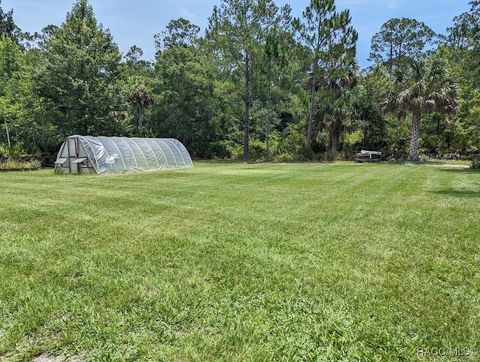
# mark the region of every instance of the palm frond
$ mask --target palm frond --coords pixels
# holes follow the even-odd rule
[[[421,112],[438,112],[444,114],[450,114],[455,113],[457,109],[456,96],[457,95],[455,85],[453,81],[449,76],[444,63],[436,59],[428,61],[412,61],[402,76],[398,77],[395,86],[397,91],[391,94],[385,103],[383,108],[385,112],[391,113],[420,111]]]

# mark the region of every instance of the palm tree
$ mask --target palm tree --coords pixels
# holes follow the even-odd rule
[[[328,133],[327,160],[333,161],[335,154],[339,149],[341,136],[345,126],[345,122],[351,115],[351,91],[356,87],[358,80],[356,63],[347,57],[344,57],[339,60],[335,59],[331,61],[327,70],[317,81],[316,92],[323,91],[322,97],[323,101],[319,108],[319,112],[325,124]]]
[[[135,123],[137,127],[137,131],[140,136],[144,136],[144,126],[143,122],[145,113],[147,108],[153,105],[153,99],[150,93],[147,85],[143,79],[137,77],[135,78],[127,91],[126,101],[133,109],[134,113],[134,117]]]
[[[457,109],[456,96],[456,88],[454,82],[449,76],[444,63],[438,59],[434,59],[424,61],[411,61],[408,67],[398,74],[395,84],[396,91],[392,92],[383,109],[387,112],[401,114],[411,113],[412,117],[412,123],[409,156],[409,161],[418,161],[419,127],[422,114],[426,113],[437,112],[443,114],[455,114]]]

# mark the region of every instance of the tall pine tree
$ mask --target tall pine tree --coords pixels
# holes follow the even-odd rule
[[[358,35],[351,25],[351,18],[348,10],[337,12],[334,0],[311,0],[310,4],[303,13],[303,20],[295,19],[294,24],[300,41],[305,47],[309,49],[310,56],[309,60],[310,66],[310,100],[306,142],[307,147],[311,148],[313,139],[314,119],[317,107],[316,104],[316,94],[320,70],[324,70],[332,62],[332,58],[344,57],[345,53],[352,53],[354,57]]]

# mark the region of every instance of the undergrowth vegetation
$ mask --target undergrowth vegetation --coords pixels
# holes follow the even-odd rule
[[[25,153],[18,143],[12,147],[8,147],[0,145],[0,172],[5,171],[25,171],[38,170],[41,166],[41,162],[35,159],[31,156]]]

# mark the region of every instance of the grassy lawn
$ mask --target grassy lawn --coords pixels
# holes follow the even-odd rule
[[[40,355],[73,356],[87,360],[326,360],[422,360],[416,348],[470,348],[480,353],[480,172],[440,165],[268,164],[251,165],[215,162],[196,163],[194,170],[110,176],[57,176],[51,171],[0,174],[0,360],[30,360]]]

